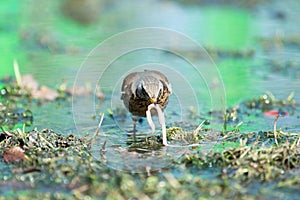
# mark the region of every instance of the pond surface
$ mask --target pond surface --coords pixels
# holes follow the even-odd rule
[[[230,6],[205,5],[201,6],[187,5],[164,1],[145,1],[141,3],[132,0],[132,4],[124,3],[110,3],[100,14],[97,23],[86,26],[81,26],[63,17],[59,12],[59,3],[43,3],[50,7],[46,9],[42,5],[40,9],[21,3],[22,12],[17,24],[10,29],[11,32],[15,31],[25,35],[20,48],[16,53],[23,74],[29,73],[34,75],[40,83],[53,87],[59,86],[64,79],[70,88],[74,83],[76,75],[91,50],[104,40],[117,33],[134,28],[149,27],[162,27],[181,32],[194,40],[205,48],[228,53],[222,56],[210,51],[208,52],[219,71],[225,87],[226,97],[226,107],[232,106],[246,100],[251,99],[269,91],[278,99],[285,99],[293,90],[295,94],[295,99],[298,103],[300,98],[299,91],[299,46],[278,44],[271,41],[285,37],[291,37],[299,35],[299,30],[296,25],[298,23],[299,7],[293,0],[286,3],[276,2],[272,4],[263,4],[252,9],[246,9]],[[184,89],[188,88],[197,94],[197,101],[198,111],[206,111],[211,109],[211,99],[210,92],[203,77],[198,76],[192,78],[193,71],[190,64],[180,57],[158,49],[141,49],[118,58],[108,68],[99,81],[103,81],[108,85],[101,89],[106,96],[105,100],[108,104],[101,102],[96,103],[103,105],[99,112],[107,112],[112,96],[115,98],[112,108],[122,106],[122,102],[118,98],[122,78],[132,70],[141,70],[141,65],[152,63],[156,64],[157,69],[173,70],[173,73],[169,75],[175,92],[168,109],[172,114],[178,103],[178,97],[187,96],[185,100],[190,100],[190,91]],[[35,122],[33,126],[42,127],[47,123],[55,130],[61,131],[74,130],[72,110],[70,104],[57,106],[45,103],[42,110],[36,107],[35,114]],[[243,119],[245,130],[267,130],[272,127],[272,117],[261,117],[257,119]],[[299,131],[296,117],[291,116],[285,119],[280,120],[280,125],[284,130]],[[230,54],[240,51],[244,52],[253,51],[253,55],[247,56],[234,57]],[[275,71],[273,65],[277,64],[283,66],[290,62],[295,66]],[[264,49],[259,38],[266,38],[271,40],[268,49]],[[172,76],[175,69],[181,76],[181,80]],[[186,109],[189,105],[195,107],[195,102],[189,102],[182,106]],[[198,61],[201,56],[193,55],[193,50],[187,50]],[[65,116],[65,121],[55,120],[61,115]],[[38,41],[39,37],[45,37],[45,44]],[[9,9],[12,15],[21,11]],[[95,63],[95,72],[100,72]],[[51,45],[57,47],[53,50],[49,49]],[[116,73],[118,69],[123,69],[122,73]],[[56,112],[47,112],[56,108]],[[86,124],[84,126],[92,126],[96,124]],[[86,105],[82,104],[83,113]],[[188,81],[189,87],[184,85]],[[294,116],[299,115],[298,110]],[[87,82],[90,77],[86,77]],[[110,80],[112,84],[108,86]]]

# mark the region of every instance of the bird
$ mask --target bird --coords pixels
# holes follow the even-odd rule
[[[152,104],[158,105],[163,112],[169,102],[169,97],[172,93],[171,85],[168,80],[166,76],[162,73],[158,71],[154,70],[145,70],[141,72],[134,72],[129,74],[124,78],[121,90],[121,99],[127,109],[132,115],[133,123],[134,121],[133,128],[133,133],[135,138],[136,130],[136,126],[138,117],[146,117],[146,111],[148,110],[148,106]]]

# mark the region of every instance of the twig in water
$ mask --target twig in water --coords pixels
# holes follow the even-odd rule
[[[277,119],[278,120],[280,115],[279,114],[277,115],[276,116],[274,120],[274,127],[273,125],[274,129],[273,131],[274,135],[274,139],[277,146],[278,146],[277,135],[276,127],[277,123]]]
[[[97,136],[98,136],[99,132],[100,129],[104,118],[104,113],[102,113],[99,124],[98,125],[97,129],[96,129],[94,134],[92,138],[91,138],[89,142],[91,147],[95,141]]]
[[[17,85],[20,86],[22,85],[22,81],[21,76],[19,69],[19,66],[17,60],[14,60],[13,64],[14,68],[15,77],[17,82]]]
[[[55,149],[55,147],[49,142],[40,134],[38,134],[39,139],[47,144],[51,149]]]
[[[106,148],[107,138],[105,135],[105,140],[103,144],[101,149],[100,150],[101,155],[102,155],[106,152]]]
[[[192,134],[194,139],[195,138],[196,138],[197,135],[203,126],[203,124],[207,121],[205,120],[201,122],[198,126],[193,132]]]
[[[13,134],[8,131],[4,130],[4,128],[2,126],[0,127],[4,134],[5,133],[7,136],[11,137]]]

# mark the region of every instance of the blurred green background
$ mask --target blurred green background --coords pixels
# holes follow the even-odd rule
[[[207,50],[219,70],[225,86],[227,106],[232,106],[246,99],[250,99],[270,90],[277,98],[285,98],[293,91],[295,91],[295,100],[299,99],[299,62],[299,48],[297,44],[299,32],[300,7],[297,0],[290,0],[285,2],[277,1],[237,1],[233,0],[227,1],[192,1],[147,0],[143,1],[133,0],[124,1],[92,0],[23,0],[2,0],[0,4],[0,77],[13,76],[13,60],[16,59],[19,63],[21,74],[31,73],[41,84],[54,88],[61,84],[64,79],[70,88],[74,83],[77,71],[91,50],[104,40],[114,35],[134,28],[153,27],[159,27],[171,29],[185,34],[197,42]],[[128,58],[128,66],[132,60],[148,61],[156,54],[145,55]],[[200,91],[200,95],[207,96],[206,101],[210,98],[205,92],[201,93],[203,86],[197,83],[191,86]],[[282,70],[288,62],[297,67]],[[274,70],[274,63],[279,65],[279,70]],[[289,43],[285,43],[288,38],[293,38]],[[172,57],[161,55],[166,60]],[[171,83],[175,87],[181,83]],[[209,102],[203,105],[208,106]],[[109,93],[114,88],[110,88]]]

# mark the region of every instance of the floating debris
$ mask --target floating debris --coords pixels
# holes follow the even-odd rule
[[[3,160],[6,162],[17,162],[23,160],[25,158],[25,154],[23,149],[18,146],[13,146],[15,147],[12,147],[6,150],[3,155]]]
[[[285,99],[276,99],[274,95],[269,92],[264,93],[266,94],[261,95],[257,98],[254,98],[250,100],[245,101],[237,105],[230,108],[226,109],[226,113],[224,115],[224,130],[228,130],[226,128],[228,123],[241,123],[241,116],[244,115],[248,116],[251,115],[259,115],[263,114],[269,116],[274,116],[279,115],[284,117],[285,116],[293,115],[297,107],[296,101],[294,99],[294,92],[290,92],[292,93]]]

